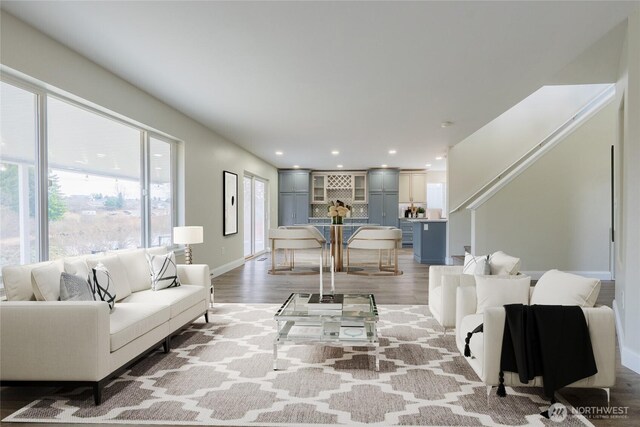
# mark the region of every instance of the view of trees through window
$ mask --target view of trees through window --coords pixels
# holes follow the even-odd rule
[[[2,81],[2,110],[0,160],[0,266],[22,264],[39,261],[39,247],[46,244],[49,259],[120,249],[146,246],[171,245],[171,233],[173,225],[173,143],[148,134],[141,129],[52,96],[46,96],[47,156],[46,186],[36,174],[37,154],[37,95]],[[40,215],[36,204],[38,189],[46,189],[48,205],[44,220],[48,225],[48,235],[46,239],[37,236]],[[142,192],[144,187],[148,196],[148,206]],[[150,180],[145,184],[145,169]]]

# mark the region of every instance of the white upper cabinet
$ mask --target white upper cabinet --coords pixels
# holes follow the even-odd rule
[[[311,200],[312,204],[321,204],[326,203],[326,191],[327,175],[322,175],[312,174],[312,196]]]
[[[401,172],[399,179],[399,203],[426,203],[426,173],[414,172]]]

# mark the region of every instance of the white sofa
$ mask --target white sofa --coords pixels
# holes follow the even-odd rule
[[[112,252],[98,256],[75,257],[71,259],[3,268],[2,273],[8,300],[0,303],[0,380],[2,385],[44,385],[67,384],[93,386],[95,404],[100,404],[102,388],[110,378],[117,375],[132,362],[161,344],[168,353],[171,335],[203,314],[207,322],[210,287],[210,274],[208,265],[176,265],[181,286],[155,291],[151,289],[150,273],[144,249]],[[87,260],[91,263],[108,258],[112,280],[118,282],[115,308],[110,312],[107,302],[100,301],[36,301],[32,285],[32,269],[52,264],[62,273],[66,261]],[[162,247],[148,250],[155,254],[166,252]]]
[[[476,288],[471,286],[464,286],[457,289],[456,328],[456,343],[460,352],[464,355],[465,341],[468,333],[473,331],[478,325],[483,324],[483,332],[473,334],[469,342],[471,357],[464,357],[481,380],[487,385],[487,395],[493,386],[499,386],[499,377],[501,353],[506,313],[504,307],[489,307],[484,309],[484,313],[477,313],[477,297]],[[609,390],[615,383],[615,327],[613,310],[607,306],[582,307],[586,319],[598,373],[594,375],[571,384],[567,387],[590,388],[603,388],[606,392],[609,399]],[[542,387],[543,383],[540,376],[526,384],[521,383],[517,373],[504,372],[504,386],[529,386]],[[531,287],[530,296],[535,288]]]

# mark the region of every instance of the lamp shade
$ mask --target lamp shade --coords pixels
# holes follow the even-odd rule
[[[173,227],[173,242],[176,244],[194,244],[203,243],[203,226],[182,226],[180,227]]]

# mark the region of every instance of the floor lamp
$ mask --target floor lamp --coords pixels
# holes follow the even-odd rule
[[[203,226],[182,226],[173,228],[173,244],[185,244],[185,264],[192,264],[192,254],[190,244],[196,244],[203,243]]]

